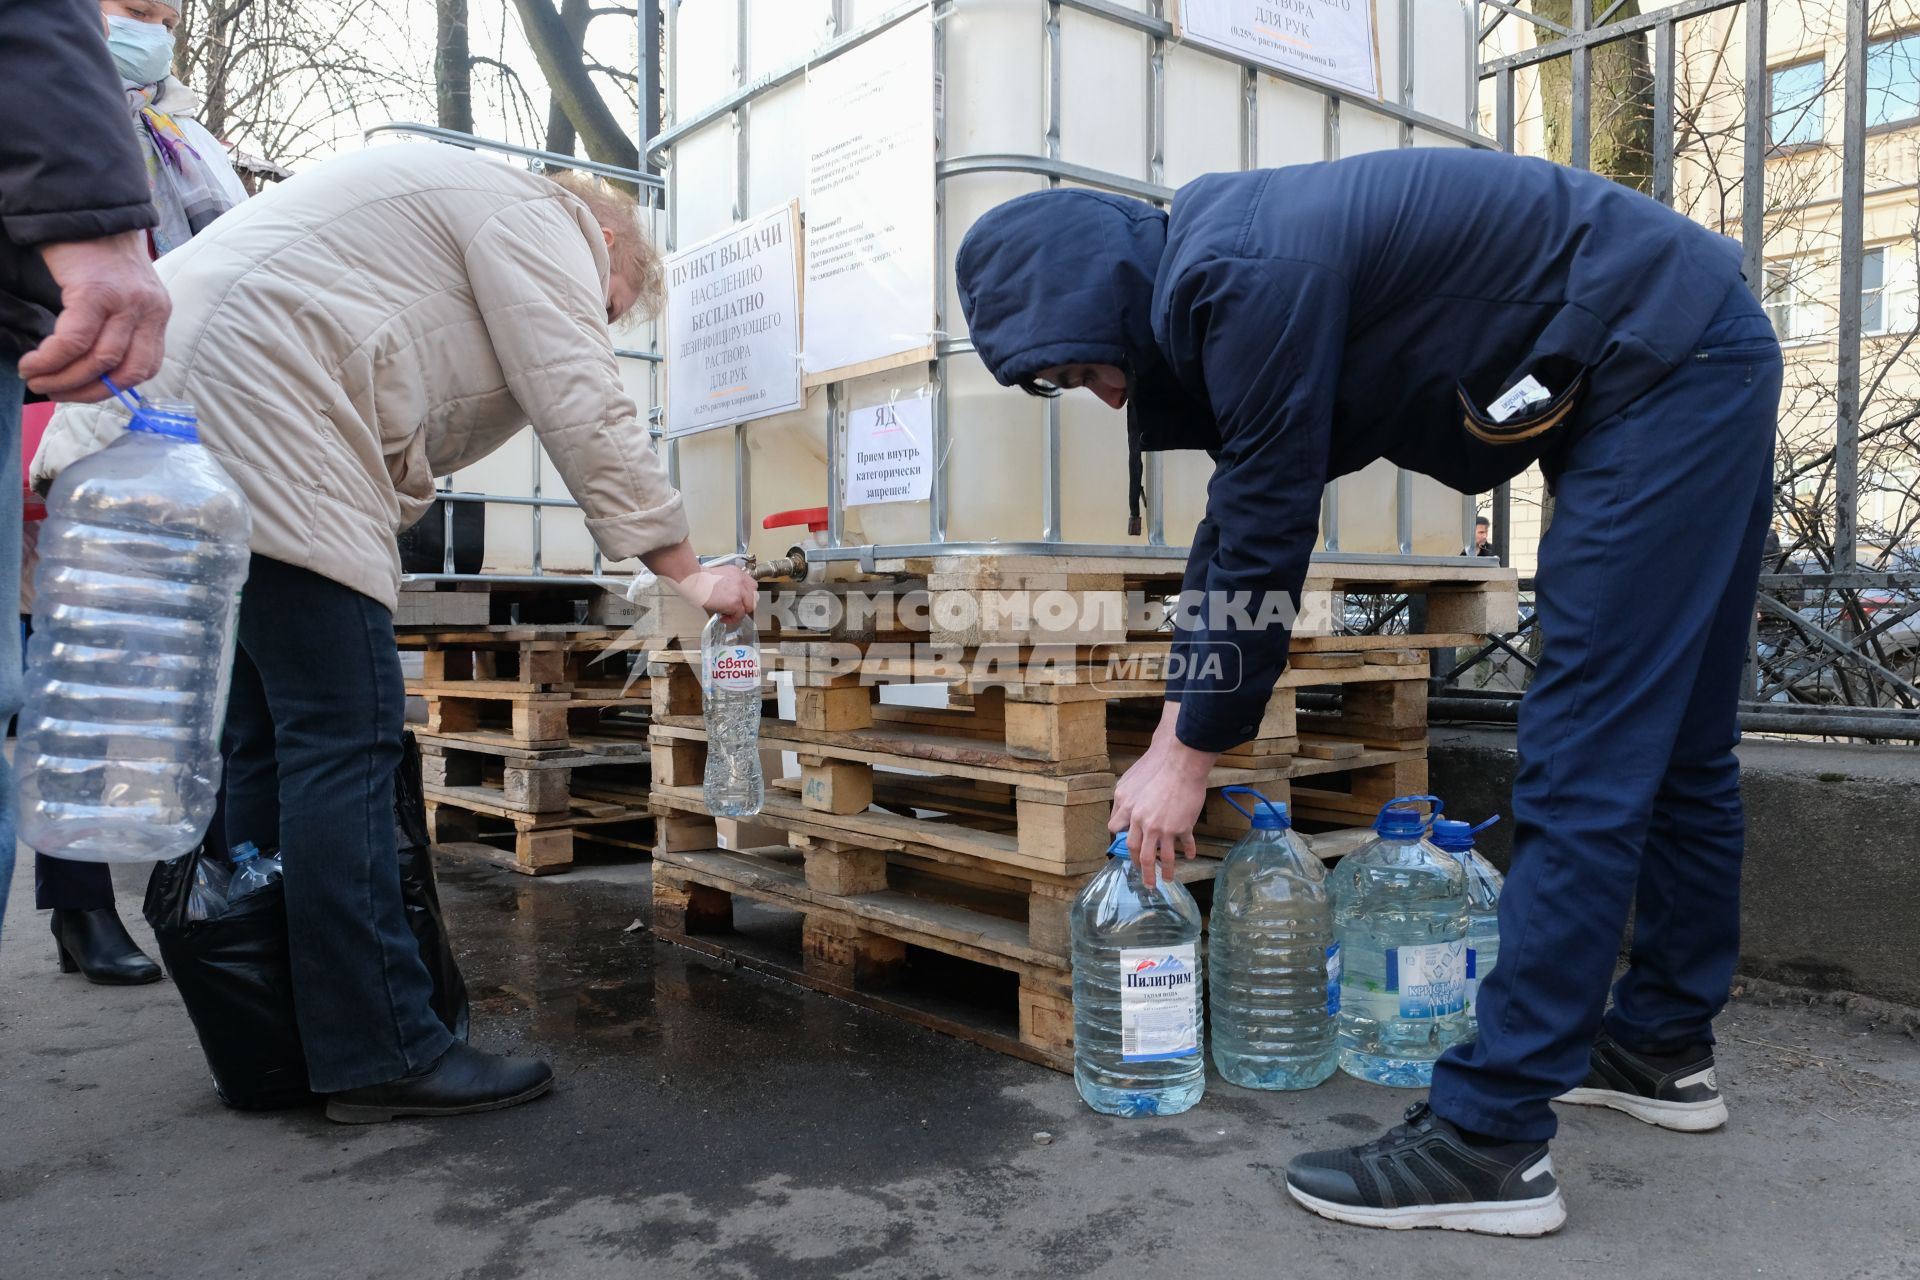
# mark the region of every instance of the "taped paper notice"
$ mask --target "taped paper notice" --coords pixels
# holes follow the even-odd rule
[[[847,444],[847,506],[925,500],[930,496],[933,465],[931,446],[932,425],[931,400],[920,397],[850,411]]]
[[[1179,0],[1175,21],[1178,38],[1350,92],[1380,98],[1372,0]]]

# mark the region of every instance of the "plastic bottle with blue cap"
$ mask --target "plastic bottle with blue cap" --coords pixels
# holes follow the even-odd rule
[[[221,772],[219,743],[232,660],[239,593],[249,567],[250,515],[244,495],[199,442],[194,410],[186,404],[143,400],[107,384],[133,411],[127,430],[105,448],[68,466],[53,485],[39,542],[34,621],[18,735],[16,790],[20,840],[41,852],[83,861],[149,861],[182,855],[199,842],[212,815]]]
[[[1446,1048],[1465,1039],[1467,877],[1461,862],[1426,839],[1431,821],[1443,808],[1437,796],[1398,797],[1383,807],[1374,825],[1376,840],[1338,862],[1332,877],[1335,931],[1342,971],[1338,1032],[1341,1069],[1358,1078],[1395,1087],[1429,1087],[1434,1062]]]
[[[1172,1115],[1192,1108],[1205,1091],[1199,942],[1202,922],[1199,907],[1185,887],[1167,875],[1148,888],[1121,833],[1110,842],[1108,864],[1083,887],[1071,910],[1076,1087],[1087,1104],[1100,1113],[1125,1116]]]
[[[1461,862],[1467,878],[1468,924],[1466,963],[1466,1001],[1467,1039],[1477,1038],[1477,996],[1482,982],[1497,962],[1499,946],[1498,899],[1505,883],[1502,874],[1475,848],[1475,837],[1501,819],[1497,814],[1476,825],[1440,818],[1433,823],[1431,841]]]
[[[1286,808],[1247,786],[1224,787],[1223,797],[1251,821],[1251,828],[1227,853],[1216,873],[1209,926],[1207,963],[1212,1057],[1219,1072],[1229,1083],[1256,1089],[1306,1089],[1325,1081],[1337,1067],[1334,1014],[1338,1006],[1338,983],[1330,980],[1339,960],[1332,933],[1332,908],[1325,867],[1292,830]],[[1251,812],[1234,799],[1236,795],[1251,797]]]

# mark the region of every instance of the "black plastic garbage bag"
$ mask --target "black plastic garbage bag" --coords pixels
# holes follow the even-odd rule
[[[396,821],[400,881],[407,920],[433,982],[432,1009],[455,1037],[464,1040],[468,1037],[470,1008],[466,984],[450,946],[432,863],[420,756],[416,740],[410,732],[404,736],[402,764],[395,785]]]
[[[283,889],[278,880],[241,900],[215,919],[191,922],[185,914],[196,862],[226,844],[218,815],[201,849],[156,867],[147,889],[143,912],[155,933],[164,964],[193,1023],[220,1099],[236,1109],[266,1109],[296,1106],[313,1101],[295,1014]],[[396,786],[396,825],[403,897],[408,920],[434,984],[433,1011],[456,1036],[466,1037],[470,1012],[465,984],[449,945],[428,848],[418,749],[409,733]]]

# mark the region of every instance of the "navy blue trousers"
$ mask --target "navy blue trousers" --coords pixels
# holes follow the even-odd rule
[[[390,610],[361,594],[309,571],[255,554],[241,600],[239,638],[223,740],[226,768],[226,839],[281,849],[295,1006],[312,1085],[316,1092],[336,1092],[390,1080],[434,1062],[452,1039],[430,1007],[431,980],[405,917],[398,870],[393,788],[402,748],[404,689]]]
[[[1691,357],[1649,393],[1584,433],[1560,460],[1554,517],[1540,548],[1536,601],[1545,649],[1520,713],[1513,860],[1499,908],[1501,955],[1478,995],[1479,1039],[1448,1051],[1436,1066],[1430,1101],[1437,1114],[1471,1130],[1513,1140],[1545,1140],[1557,1129],[1550,1099],[1582,1082],[1604,1009],[1607,1031],[1628,1048],[1655,1051],[1712,1042],[1711,1022],[1726,1001],[1738,951],[1738,910],[1744,827],[1736,757],[1737,709],[1764,535],[1770,521],[1772,456],[1783,365],[1772,327],[1752,295],[1737,287]],[[1630,912],[1635,926],[1629,964],[1606,1010],[1608,988]]]

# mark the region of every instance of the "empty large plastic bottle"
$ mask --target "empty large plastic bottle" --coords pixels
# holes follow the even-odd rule
[[[702,635],[704,711],[708,742],[703,793],[709,812],[716,817],[745,817],[759,812],[764,798],[764,785],[759,756],[759,724],[762,707],[762,666],[755,625],[749,614],[729,623],[716,615],[709,620]]]
[[[1204,1092],[1199,944],[1202,924],[1198,905],[1184,886],[1163,875],[1150,890],[1130,857],[1124,832],[1110,844],[1108,864],[1079,892],[1071,912],[1076,1085],[1083,1099],[1099,1113],[1128,1116],[1177,1114],[1192,1107]]]
[[[1325,1081],[1337,1066],[1334,1018],[1339,986],[1329,984],[1329,968],[1337,962],[1325,865],[1292,832],[1285,808],[1248,787],[1228,787],[1222,793],[1238,809],[1234,794],[1254,796],[1251,831],[1231,848],[1216,873],[1209,928],[1207,965],[1213,1062],[1225,1080],[1251,1089],[1305,1089]]]
[[[230,854],[233,868],[225,901],[229,907],[281,878],[281,868],[278,858],[263,857],[257,847],[250,841],[237,846]]]
[[[219,738],[231,665],[239,594],[248,569],[249,511],[243,495],[199,441],[193,409],[183,403],[139,402],[127,431],[104,449],[67,467],[48,496],[49,517],[40,533],[34,620],[19,727],[17,787],[20,840],[45,854],[93,861],[142,861],[175,857],[195,847],[211,818],[220,777]]]
[[[1431,795],[1396,798],[1383,808],[1374,825],[1378,839],[1340,860],[1331,878],[1341,973],[1338,1031],[1341,1069],[1361,1079],[1398,1087],[1430,1086],[1433,1063],[1446,1048],[1465,1038],[1466,876],[1460,862],[1425,839],[1429,817],[1414,805],[1428,802],[1437,816],[1441,801]]]
[[[1500,872],[1475,849],[1474,840],[1477,834],[1500,820],[1497,814],[1476,825],[1441,818],[1432,823],[1432,842],[1461,862],[1467,878],[1468,923],[1465,990],[1466,1039],[1477,1038],[1477,994],[1483,980],[1497,962],[1499,945],[1497,902],[1505,881]]]

